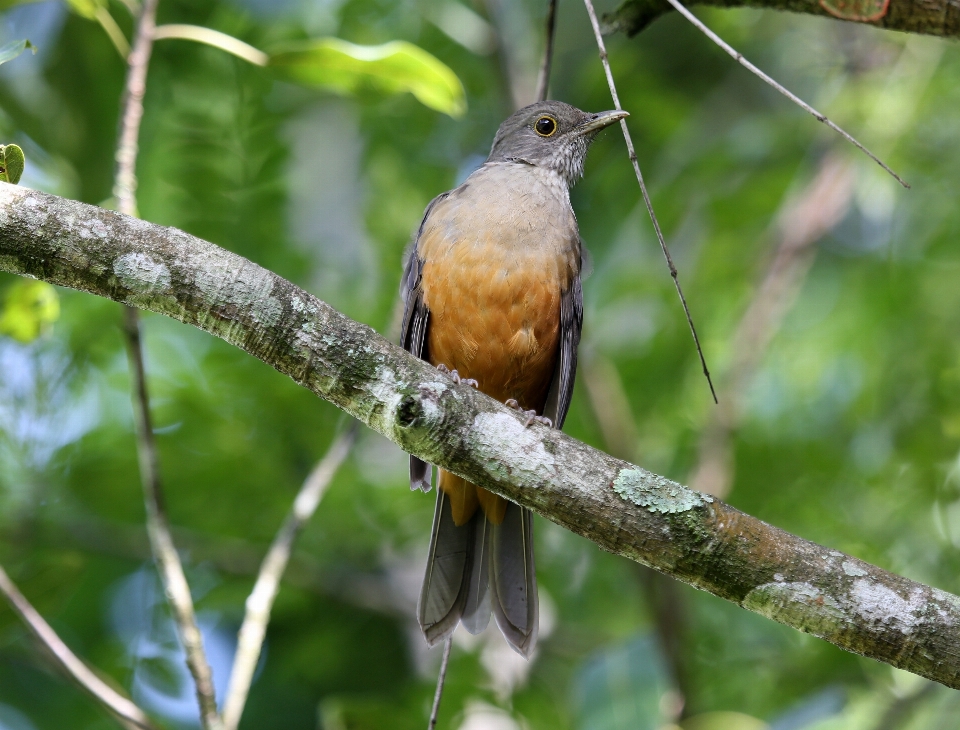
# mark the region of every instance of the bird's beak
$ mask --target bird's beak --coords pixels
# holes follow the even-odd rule
[[[628,112],[621,110],[611,110],[589,115],[588,120],[576,128],[575,133],[580,135],[594,133],[613,124],[630,115]]]

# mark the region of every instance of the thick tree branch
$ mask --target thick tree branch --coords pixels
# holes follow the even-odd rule
[[[535,424],[527,429],[522,416],[467,386],[456,385],[439,372],[280,277],[236,255],[187,234],[58,197],[4,184],[0,185],[0,270],[32,276],[176,318],[235,344],[394,441],[404,449],[529,508],[617,554],[622,555],[786,625],[823,638],[845,649],[889,664],[960,689],[960,598],[786,533],[721,502],[601,452],[555,430]]]
[[[948,37],[960,37],[960,3],[955,0],[890,0],[885,17],[864,24],[888,29]],[[622,31],[632,36],[643,30],[656,19],[672,9],[668,0],[625,0],[615,12],[603,16],[604,34]],[[818,0],[697,0],[687,4],[708,5],[725,8],[744,7],[766,8],[831,17],[837,17],[826,10]]]

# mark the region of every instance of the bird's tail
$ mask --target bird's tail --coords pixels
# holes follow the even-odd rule
[[[432,646],[449,637],[461,621],[470,633],[478,634],[488,625],[491,611],[509,644],[523,656],[529,658],[536,642],[538,627],[538,604],[532,540],[532,513],[508,501],[505,509],[473,509],[471,515],[463,512],[464,503],[487,507],[488,498],[473,496],[482,490],[454,475],[441,471],[427,567],[418,607],[418,618],[427,643]]]

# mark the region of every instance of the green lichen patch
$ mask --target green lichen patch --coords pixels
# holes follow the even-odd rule
[[[613,490],[624,499],[655,513],[673,514],[687,511],[713,501],[712,497],[706,496],[663,477],[640,469],[622,469],[613,483]]]

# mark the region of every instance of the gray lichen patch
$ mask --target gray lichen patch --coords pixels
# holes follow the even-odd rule
[[[114,264],[113,270],[122,285],[127,289],[138,294],[161,293],[169,288],[171,281],[169,269],[163,263],[155,261],[145,254],[139,253],[128,253],[119,257]]]
[[[478,456],[489,474],[498,480],[520,482],[530,479],[535,481],[548,480],[555,477],[556,463],[554,456],[547,451],[540,435],[540,429],[526,427],[514,415],[503,413],[481,413],[476,416],[470,434]]]
[[[922,620],[922,616],[926,603],[923,591],[918,587],[914,588],[906,599],[890,588],[882,584],[866,578],[859,578],[854,583],[849,596],[854,612],[865,621],[885,625],[895,629],[906,635],[910,635]]]
[[[847,560],[842,562],[842,569],[847,576],[856,577],[861,577],[869,575],[867,571],[857,565],[854,561]]]
[[[612,484],[614,491],[624,499],[655,513],[673,514],[687,511],[713,501],[711,497],[699,493],[661,476],[639,469],[622,469]]]
[[[769,618],[801,629],[819,636],[829,636],[849,622],[849,617],[843,607],[839,602],[808,582],[776,582],[761,585],[750,591],[741,602],[742,606]]]
[[[273,276],[264,269],[241,258],[213,248],[204,248],[191,253],[186,262],[186,268],[193,270],[195,284],[209,302],[236,306],[248,311],[251,318],[258,323],[271,328],[279,322],[283,309],[281,301],[272,295],[274,284]]]

